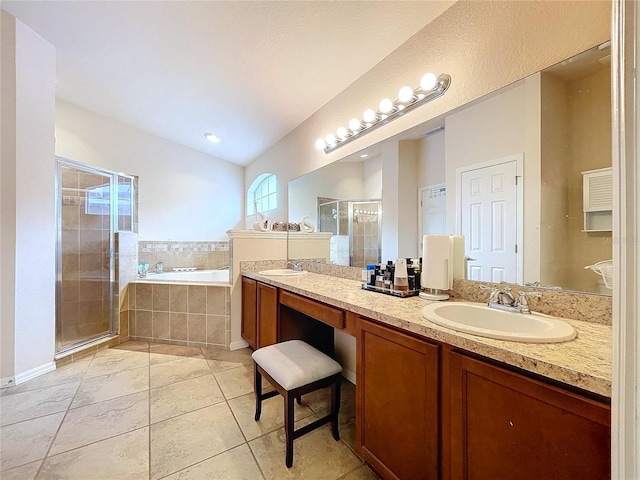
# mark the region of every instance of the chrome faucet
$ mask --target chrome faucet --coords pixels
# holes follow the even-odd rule
[[[295,271],[301,271],[303,270],[302,265],[302,260],[288,260],[286,264],[286,268],[292,267],[291,268]]]
[[[531,292],[519,291],[517,300],[511,292],[511,287],[505,287],[503,288],[480,285],[481,289],[490,291],[490,294],[487,305],[488,307],[504,311],[527,314],[531,313],[527,299],[528,296],[542,297],[541,293],[537,292]]]

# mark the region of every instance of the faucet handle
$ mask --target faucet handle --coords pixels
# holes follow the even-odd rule
[[[540,292],[536,292],[518,291],[518,304],[521,313],[531,313],[526,297],[530,296],[531,297],[542,297],[542,294]]]
[[[499,302],[498,301],[498,295],[500,291],[500,289],[496,287],[489,286],[480,284],[479,288],[483,290],[488,290],[490,291],[490,295],[488,301],[488,305]]]

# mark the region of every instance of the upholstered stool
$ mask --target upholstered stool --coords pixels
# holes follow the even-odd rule
[[[342,366],[335,361],[301,340],[292,340],[257,349],[252,355],[255,365],[255,388],[256,404],[255,421],[259,420],[261,413],[261,402],[278,394],[284,396],[284,422],[286,441],[286,467],[291,468],[293,459],[293,440],[331,421],[334,440],[339,440],[338,419],[340,404],[340,387]],[[302,395],[331,385],[331,413],[297,430],[294,430],[294,398],[299,402]],[[262,375],[263,375],[276,390],[262,394]]]

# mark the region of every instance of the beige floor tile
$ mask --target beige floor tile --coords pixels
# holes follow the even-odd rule
[[[10,395],[66,383],[78,382],[82,380],[91,362],[92,356],[64,366],[21,384],[16,386],[4,388],[0,391],[1,396]]]
[[[140,429],[101,441],[84,447],[47,458],[44,462],[38,478],[45,479],[109,480],[148,479],[149,464],[149,428],[145,427]]]
[[[81,382],[72,382],[21,393],[0,397],[0,425],[3,426],[20,422],[26,420],[65,411],[69,407]]]
[[[31,480],[35,479],[37,473],[42,462],[43,461],[38,461],[8,470],[2,472],[0,476],[1,480]]]
[[[345,443],[333,439],[330,428],[322,427],[294,441],[293,465],[289,470],[285,464],[285,436],[283,428],[249,442],[250,447],[266,479],[312,479],[335,480],[357,468],[362,463]],[[295,428],[299,428],[298,423]]]
[[[204,359],[203,355],[185,356],[164,354],[160,353],[150,353],[150,364],[155,365],[189,358],[193,358]],[[193,347],[184,347],[187,348],[195,348]]]
[[[221,348],[202,348],[204,356],[209,362],[210,368],[215,372],[252,364],[251,350],[247,348],[233,351],[231,351]]]
[[[55,414],[26,421],[0,428],[0,449],[1,471],[29,463],[44,458],[45,455],[64,416],[64,412]]]
[[[151,343],[150,346],[150,353],[155,354],[159,356],[164,355],[170,356],[193,357],[197,357],[203,354],[199,347],[186,346],[180,345],[167,344],[155,343]]]
[[[135,369],[128,370],[108,375],[84,380],[70,408],[75,408],[143,391],[149,389],[149,367],[143,367]]]
[[[360,466],[348,473],[342,477],[340,477],[340,480],[378,480],[379,477],[373,472],[365,465],[361,464]]]
[[[243,444],[181,471],[167,477],[162,480],[218,480],[222,479],[229,480],[260,480],[264,478],[261,473],[257,464],[247,444]]]
[[[173,383],[209,374],[211,372],[206,361],[201,358],[180,358],[180,359],[169,362],[159,364],[151,365],[150,370],[150,382],[151,388],[154,388]]]
[[[216,378],[224,395],[227,400],[250,393],[254,392],[254,375],[252,366],[244,366],[218,372],[213,372]]]
[[[125,370],[129,370],[149,365],[149,354],[145,352],[120,350],[116,353],[95,357],[86,372],[84,379],[120,372]]]
[[[149,352],[149,342],[141,341],[130,340],[126,342],[111,348],[110,350],[123,350],[132,351]]]
[[[155,424],[151,426],[151,479],[157,479],[178,471],[243,443],[244,439],[227,404],[220,403]]]
[[[64,420],[48,455],[54,455],[128,432],[149,425],[149,394],[147,390],[138,393],[70,410]]]
[[[229,405],[233,412],[247,441],[251,440],[282,427],[284,423],[284,400],[282,396],[278,395],[262,402],[262,407],[261,418],[257,423],[254,419],[255,411],[255,395],[253,393],[234,398],[228,401]],[[314,415],[313,411],[303,404],[299,406],[296,402],[294,412],[296,421]]]
[[[155,423],[214,404],[224,401],[224,397],[212,373],[203,376],[153,389],[150,391],[151,399],[151,423]]]
[[[356,408],[355,405],[355,385],[343,378],[341,389],[341,404],[339,418],[340,431],[341,439],[347,443],[353,449],[355,449]],[[320,417],[324,416],[330,413],[330,388],[325,388],[303,396],[303,403],[307,405]]]

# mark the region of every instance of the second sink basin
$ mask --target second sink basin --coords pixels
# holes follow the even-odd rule
[[[274,269],[259,271],[257,274],[267,276],[293,276],[305,274],[308,272],[303,270],[297,271],[290,269],[283,268],[281,269]]]
[[[458,331],[491,338],[506,340],[535,343],[551,343],[568,341],[576,337],[576,331],[572,326],[565,322],[554,317],[538,313],[524,314],[497,310],[489,308],[486,304],[476,303],[453,302],[451,303],[432,303],[424,307],[421,312],[423,317],[436,324]]]

